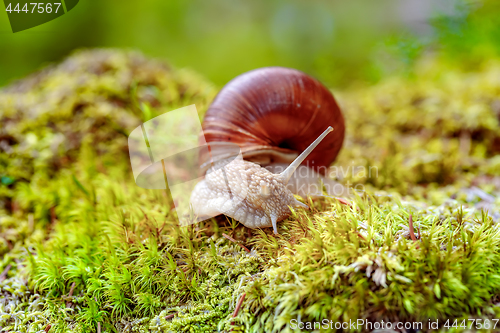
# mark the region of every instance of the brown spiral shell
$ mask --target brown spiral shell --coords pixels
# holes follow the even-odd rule
[[[340,150],[344,139],[345,131],[344,119],[339,107],[330,91],[317,80],[298,70],[280,67],[267,67],[250,71],[233,79],[220,91],[206,113],[202,126],[206,143],[223,142],[232,142],[240,146],[244,159],[263,164],[278,162],[289,163],[314,141],[329,125],[335,129],[307,158],[303,164],[322,171],[334,161]]]

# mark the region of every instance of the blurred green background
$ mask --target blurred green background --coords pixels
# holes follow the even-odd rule
[[[175,66],[192,68],[220,86],[238,74],[258,67],[276,65],[293,67],[314,75],[332,87],[338,87],[357,82],[374,82],[389,73],[410,71],[412,63],[423,52],[441,51],[440,55],[467,66],[472,66],[500,51],[500,7],[498,0],[479,1],[449,0],[283,1],[257,0],[253,1],[227,0],[178,0],[108,1],[82,0],[73,10],[55,20],[34,28],[12,34],[5,11],[0,16],[0,86],[21,77],[48,63],[58,61],[75,49],[86,47],[115,47],[137,49],[148,55],[167,60]]]

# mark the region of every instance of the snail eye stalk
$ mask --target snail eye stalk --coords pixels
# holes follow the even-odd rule
[[[280,175],[281,179],[282,178],[287,184],[297,168],[307,157],[314,149],[329,133],[333,131],[333,129],[330,125],[314,142],[295,159]]]

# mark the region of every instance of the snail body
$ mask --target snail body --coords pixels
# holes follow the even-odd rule
[[[286,186],[296,169],[313,150],[333,129],[329,126],[306,150],[291,163],[289,167],[279,174],[274,174],[254,163],[236,159],[221,167],[216,165],[209,171],[204,179],[196,185],[191,195],[191,205],[198,216],[212,216],[223,214],[234,218],[249,228],[273,227],[274,233],[277,234],[277,223],[287,217],[290,213],[290,207],[297,207],[308,208],[308,206],[298,201]]]
[[[200,162],[205,179],[196,185],[191,196],[191,204],[195,214],[211,216],[222,214],[232,217],[249,228],[270,227],[277,233],[277,223],[287,217],[291,212],[289,207],[309,208],[294,197],[294,193],[303,196],[322,193],[321,185],[334,182],[322,176],[336,157],[343,143],[345,126],[343,117],[334,98],[328,89],[315,79],[297,70],[279,67],[269,67],[248,72],[232,80],[220,91],[207,111],[202,125],[204,137],[202,141],[212,145],[230,143],[238,145],[244,160],[231,159],[232,155],[221,149],[214,153],[209,149],[201,153]],[[314,184],[317,192],[313,193],[307,187]],[[329,128],[317,138],[325,127]],[[332,131],[332,127],[336,130],[330,135],[326,135]],[[300,172],[294,173],[297,169],[307,172]],[[305,191],[301,184],[307,184]],[[284,170],[278,167],[287,166]]]

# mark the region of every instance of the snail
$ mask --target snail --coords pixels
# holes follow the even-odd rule
[[[230,81],[219,93],[207,111],[202,125],[204,138],[209,145],[231,143],[239,145],[244,160],[232,158],[221,149],[216,157],[208,150],[200,157],[206,177],[193,188],[190,201],[194,212],[197,216],[226,214],[250,228],[271,227],[277,234],[277,223],[291,214],[290,207],[309,207],[296,199],[293,194],[308,195],[307,191],[301,193],[300,183],[331,182],[322,176],[338,154],[344,140],[344,119],[334,98],[328,89],[315,79],[297,70],[279,67],[269,67],[248,72]],[[302,176],[299,170],[306,170],[306,175]]]

